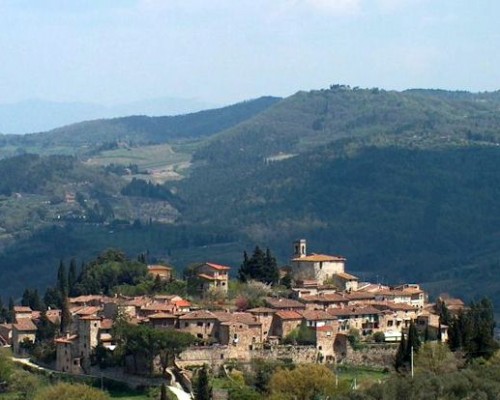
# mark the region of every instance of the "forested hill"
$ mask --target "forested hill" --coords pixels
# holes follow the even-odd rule
[[[173,140],[186,139],[193,139],[210,136],[215,133],[231,127],[259,113],[278,102],[280,98],[267,96],[239,103],[221,108],[183,115],[158,117],[137,116],[89,121],[66,126],[46,132],[21,136],[17,135],[0,136],[0,144],[6,144],[22,146],[38,146],[43,149],[48,147],[67,146],[74,146],[76,150],[79,146],[86,145],[92,146],[119,140],[127,140],[137,144],[165,143]]]
[[[200,167],[193,169],[188,179],[174,185],[178,195],[184,202],[181,210],[185,220],[197,224],[224,226],[239,230],[256,242],[268,244],[286,261],[290,251],[290,242],[297,237],[309,238],[311,251],[340,253],[348,257],[350,269],[367,279],[390,281],[432,281],[436,291],[466,292],[470,296],[487,292],[496,297],[500,282],[491,279],[485,286],[483,276],[493,276],[500,267],[500,250],[493,239],[500,237],[500,210],[498,200],[500,193],[500,122],[498,95],[427,91],[388,92],[376,89],[366,90],[337,86],[327,90],[298,93],[251,119],[210,139],[193,157]]]

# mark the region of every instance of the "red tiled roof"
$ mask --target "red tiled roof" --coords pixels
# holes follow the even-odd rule
[[[186,320],[196,320],[200,319],[205,320],[209,319],[213,320],[217,319],[216,315],[213,313],[209,311],[205,310],[198,310],[196,311],[192,311],[179,317],[179,319]]]
[[[172,271],[173,268],[168,266],[162,265],[148,265],[148,271],[160,270],[165,271]]]
[[[249,312],[253,314],[264,313],[273,313],[277,311],[276,309],[265,307],[255,307],[257,308],[253,308],[246,311]]]
[[[30,307],[26,306],[14,306],[13,309],[15,313],[31,313],[33,311]]]
[[[346,294],[334,293],[322,293],[320,294],[312,295],[308,295],[302,296],[303,301],[308,302],[333,303],[339,303],[346,302],[350,301]]]
[[[338,273],[334,274],[334,275],[346,280],[359,280],[359,278],[355,276],[345,272],[340,272],[342,273]]]
[[[177,315],[169,313],[157,313],[155,314],[149,315],[148,319],[177,319],[178,317]]]
[[[79,336],[75,334],[76,335],[66,336],[68,337],[63,337],[55,339],[55,343],[71,344],[71,343]]]
[[[368,306],[363,307],[356,307],[334,308],[330,308],[326,311],[331,315],[339,317],[341,316],[362,315],[366,315],[381,314],[380,310],[374,307]]]
[[[315,262],[342,261],[346,261],[345,257],[339,256],[326,255],[322,254],[317,254],[313,253],[313,254],[306,256],[294,258],[293,257],[292,261],[296,261]]]
[[[205,263],[205,264],[216,270],[230,270],[231,268],[227,266],[217,264],[213,263],[207,263],[209,262]]]
[[[333,327],[332,327],[328,325],[323,325],[325,326],[319,326],[315,328],[317,332],[318,331],[322,331],[329,332],[333,331]]]
[[[271,307],[277,309],[286,309],[291,308],[304,309],[305,305],[299,301],[291,299],[285,298],[277,298],[267,297],[269,298],[265,298],[265,302]]]
[[[173,304],[177,307],[190,307],[191,305],[191,303],[187,300],[186,300],[183,299],[172,302],[172,304]]]
[[[100,328],[104,330],[108,330],[112,328],[113,324],[114,321],[111,319],[102,319],[101,322]]]
[[[13,324],[13,328],[17,330],[18,331],[36,331],[37,329],[36,325],[35,325],[31,319],[27,318],[20,318]]]
[[[277,312],[276,311],[275,316],[276,316],[283,320],[291,320],[302,319],[302,315],[295,311],[288,311],[282,310]]]
[[[300,312],[304,319],[311,321],[332,320],[337,319],[336,317],[323,310],[305,310]]]

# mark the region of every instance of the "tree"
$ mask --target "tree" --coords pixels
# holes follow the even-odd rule
[[[66,334],[69,330],[69,328],[71,324],[71,314],[69,308],[69,302],[67,297],[65,297],[62,304],[61,315],[61,319],[60,330],[61,334]]]
[[[402,367],[404,366],[405,362],[406,349],[407,347],[403,331],[401,334],[401,339],[395,356],[394,365],[396,371],[399,372]]]
[[[269,385],[269,389],[272,395],[286,400],[291,399],[311,400],[328,396],[331,398],[336,393],[335,380],[335,376],[333,372],[324,365],[314,364],[300,365],[293,370],[281,369],[275,372],[271,378]]]
[[[162,383],[160,391],[160,400],[168,400],[167,389],[165,383]]]
[[[421,344],[420,338],[419,337],[418,332],[413,320],[411,320],[410,323],[408,330],[408,334],[407,345],[405,356],[405,361],[410,361],[411,359],[411,354],[412,350],[416,353],[419,351]]]
[[[46,310],[42,310],[37,327],[38,328],[36,334],[37,342],[49,341],[53,340],[56,334],[57,330],[57,326],[50,321],[47,315]]]
[[[75,285],[77,281],[77,270],[76,259],[72,258],[70,262],[70,265],[68,275],[68,285],[69,293],[71,296],[75,295]]]
[[[57,274],[57,288],[61,294],[62,299],[63,298],[68,295],[68,276],[66,272],[66,268],[62,259],[60,262]]]
[[[59,384],[45,387],[38,391],[33,400],[52,400],[56,399],[73,400],[106,400],[110,399],[109,395],[102,391],[89,386],[80,384],[58,383]]]
[[[209,380],[208,369],[206,363],[198,372],[198,376],[196,381],[195,392],[195,400],[211,400],[211,389]]]
[[[415,357],[415,367],[417,371],[432,373],[438,375],[452,372],[457,370],[457,361],[453,354],[450,350],[448,346],[439,342],[425,342]]]
[[[279,272],[275,258],[267,248],[265,253],[261,250],[259,246],[256,246],[252,255],[249,259],[246,250],[243,255],[243,262],[240,267],[238,274],[240,282],[246,282],[250,280],[255,280],[267,283],[277,283],[279,280]]]

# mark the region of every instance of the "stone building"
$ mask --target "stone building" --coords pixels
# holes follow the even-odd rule
[[[215,333],[217,332],[216,327],[218,320],[215,314],[206,310],[199,310],[190,312],[179,317],[179,321],[178,325],[180,330],[191,334],[197,338],[205,341],[206,342],[211,342],[217,339]]]
[[[163,281],[171,281],[173,277],[172,270],[173,272],[173,268],[168,266],[162,265],[148,265],[148,274],[154,277],[154,278],[158,277]]]
[[[35,342],[37,329],[36,325],[32,322],[31,318],[19,318],[16,322],[12,324],[12,346],[14,355],[19,356],[25,356],[29,353],[25,350],[24,346]]]
[[[314,253],[309,255],[307,253],[307,246],[305,238],[294,242],[294,254],[291,263],[291,272],[294,280],[316,280],[321,285],[332,280],[334,274],[345,273],[345,258],[341,256],[334,256]]]
[[[198,288],[202,295],[205,295],[209,292],[215,289],[225,293],[228,291],[229,274],[230,267],[212,263],[204,263],[199,265],[195,268],[196,276],[200,288]]]

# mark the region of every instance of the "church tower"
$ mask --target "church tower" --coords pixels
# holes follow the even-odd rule
[[[296,240],[294,243],[294,251],[293,258],[301,258],[306,256],[307,254],[307,249],[306,240],[304,239],[299,239],[301,240]]]

